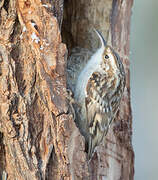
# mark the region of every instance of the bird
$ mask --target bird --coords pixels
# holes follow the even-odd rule
[[[79,104],[80,110],[77,111],[78,115],[77,118],[81,119],[77,119],[79,128],[82,133],[81,133],[85,138],[86,145],[87,147],[88,159],[91,159],[94,153],[96,147],[102,142],[103,138],[107,133],[111,123],[115,117],[117,112],[119,108],[120,102],[124,91],[126,79],[125,78],[125,72],[124,67],[119,55],[114,50],[111,46],[107,44],[102,35],[98,30],[94,29],[101,42],[101,46],[91,57],[88,61],[84,68],[80,72],[76,82],[74,97],[76,102]]]

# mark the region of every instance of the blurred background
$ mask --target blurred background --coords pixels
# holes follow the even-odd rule
[[[158,0],[134,0],[133,12],[131,24],[131,53],[130,57],[131,65],[131,95],[132,99],[133,121],[133,144],[135,152],[135,180],[158,180]]]

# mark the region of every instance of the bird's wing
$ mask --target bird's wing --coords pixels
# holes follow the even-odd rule
[[[95,148],[102,140],[104,135],[107,133],[109,125],[113,117],[113,112],[111,108],[110,102],[109,95],[112,89],[109,85],[105,75],[104,76],[99,72],[94,72],[91,76],[87,84],[86,90],[86,94],[85,103],[86,108],[87,122],[89,133],[88,152],[89,159],[91,157],[93,152]]]

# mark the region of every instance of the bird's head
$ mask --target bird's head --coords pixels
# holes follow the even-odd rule
[[[117,67],[118,61],[117,63],[118,57],[117,58],[116,54],[111,46],[107,45],[107,43],[104,39],[102,35],[99,31],[95,29],[95,31],[100,39],[101,43],[101,49],[103,50],[102,53],[102,61],[106,66],[106,64],[112,68],[114,70],[115,70],[119,67]]]

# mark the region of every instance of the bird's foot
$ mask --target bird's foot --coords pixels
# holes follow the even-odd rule
[[[69,105],[71,110],[70,110],[73,116],[73,120],[74,119],[76,118],[75,111],[73,105],[74,103],[75,105],[75,99],[73,98],[73,94],[71,90],[69,89],[67,89],[66,99],[67,99]]]

